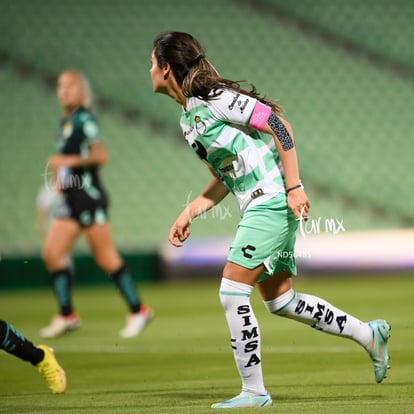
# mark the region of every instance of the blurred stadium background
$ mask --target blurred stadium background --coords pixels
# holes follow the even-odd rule
[[[187,0],[118,1],[102,0],[0,0],[0,213],[0,286],[18,285],[26,276],[31,284],[44,283],[46,275],[38,259],[43,239],[36,228],[36,196],[45,179],[46,158],[55,151],[55,138],[61,114],[54,93],[56,77],[66,67],[78,68],[89,77],[95,94],[96,112],[111,158],[102,174],[112,200],[111,217],[116,244],[135,266],[141,278],[159,277],[158,253],[163,252],[170,225],[187,201],[204,187],[210,176],[181,138],[178,123],[180,108],[167,97],[153,95],[149,74],[152,40],[158,33],[168,30],[188,31],[196,36],[206,48],[208,57],[224,77],[252,80],[261,92],[281,103],[295,131],[302,178],[312,203],[312,217],[343,223],[342,236],[374,234],[374,239],[364,239],[363,246],[376,246],[372,257],[382,256],[381,250],[399,242],[398,235],[404,234],[405,267],[411,265],[409,248],[414,254],[413,217],[414,175],[411,170],[414,151],[412,112],[414,107],[414,50],[412,46],[414,2],[407,0],[291,0],[210,0],[206,3]],[[193,225],[193,238],[205,250],[220,245],[214,237],[225,240],[234,233],[239,217],[238,206],[229,196],[219,208],[198,219]],[[87,246],[81,239],[76,246],[76,255],[86,266],[89,262]],[[328,231],[323,225],[319,235],[315,228],[307,230],[320,241]],[[85,273],[97,273],[91,266]]]

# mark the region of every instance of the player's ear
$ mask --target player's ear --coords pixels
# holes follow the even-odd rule
[[[165,80],[167,80],[172,70],[170,64],[168,63],[166,63],[164,67],[162,68],[163,74],[164,81]]]

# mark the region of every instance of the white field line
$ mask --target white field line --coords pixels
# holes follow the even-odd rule
[[[162,354],[192,354],[219,353],[229,350],[225,346],[216,348],[210,347],[185,347],[181,346],[172,348],[171,346],[165,347],[143,346],[94,345],[66,345],[62,346],[55,346],[55,351],[61,353],[110,353],[153,354],[157,353]],[[299,353],[351,353],[359,351],[359,347],[351,344],[351,346],[262,346],[262,353],[290,354]],[[394,351],[403,351],[414,350],[413,345],[408,345],[391,346],[389,350],[390,354]]]

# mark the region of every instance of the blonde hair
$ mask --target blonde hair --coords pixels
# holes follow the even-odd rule
[[[84,93],[82,103],[81,101],[82,106],[88,109],[92,109],[93,103],[93,94],[89,79],[88,79],[84,73],[76,69],[67,69],[63,71],[62,71],[60,75],[61,76],[64,74],[71,74],[77,78],[78,79]]]

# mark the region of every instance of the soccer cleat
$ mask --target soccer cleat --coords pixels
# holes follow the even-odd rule
[[[141,310],[137,313],[130,313],[127,317],[126,326],[120,332],[120,336],[123,338],[130,338],[139,335],[146,325],[150,322],[153,317],[153,312],[151,308],[146,305],[141,305]]]
[[[64,370],[58,363],[55,357],[52,349],[44,345],[39,345],[38,348],[44,350],[44,356],[43,360],[36,365],[36,366],[47,384],[48,387],[53,394],[60,394],[65,392],[66,388],[66,375]]]
[[[272,400],[270,394],[257,394],[246,392],[242,392],[234,398],[218,403],[212,404],[211,408],[217,408],[221,409],[228,408],[249,408],[271,406],[272,404]]]
[[[381,383],[384,378],[386,378],[387,370],[390,368],[388,364],[389,359],[388,350],[388,340],[390,336],[389,332],[391,328],[388,323],[384,320],[375,320],[368,323],[372,331],[373,335],[372,343],[371,348],[368,352],[371,358],[374,365],[374,372],[377,383]]]
[[[64,334],[77,328],[81,326],[81,321],[79,317],[75,312],[67,316],[59,315],[52,318],[51,324],[44,328],[40,330],[40,336],[43,338],[55,338]]]

